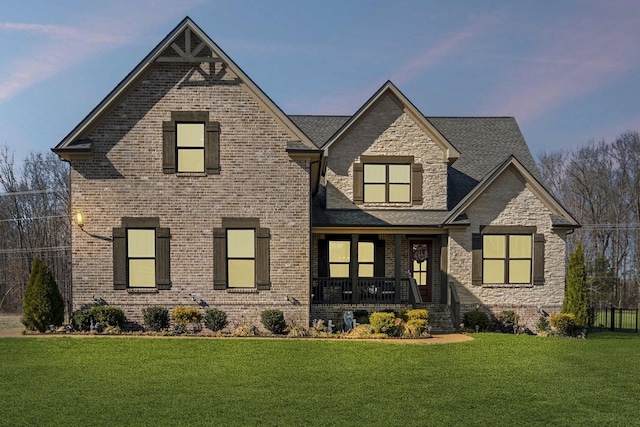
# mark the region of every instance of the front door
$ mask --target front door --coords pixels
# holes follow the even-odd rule
[[[432,288],[433,244],[432,240],[410,240],[410,254],[411,276],[415,279],[423,302],[432,302]]]

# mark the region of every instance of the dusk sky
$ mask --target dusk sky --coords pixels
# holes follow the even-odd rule
[[[47,151],[59,142],[188,14],[286,114],[352,115],[385,81],[390,80],[427,116],[513,116],[517,120],[533,154],[585,145],[591,140],[611,140],[627,130],[640,130],[640,1],[584,1],[570,0],[540,1],[350,1],[271,1],[157,0],[45,1],[15,0],[0,3],[0,144],[10,146],[19,161],[30,151]]]

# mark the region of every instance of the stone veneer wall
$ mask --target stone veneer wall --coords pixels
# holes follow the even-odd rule
[[[82,211],[86,218],[84,231],[73,226],[73,307],[90,302],[94,296],[124,309],[128,319],[141,321],[142,309],[151,305],[198,307],[194,299],[227,312],[231,324],[259,323],[259,312],[267,308],[283,309],[287,320],[306,325],[309,321],[309,164],[305,161],[292,161],[285,152],[286,144],[292,137],[233,76],[226,76],[220,66],[177,64],[162,63],[154,65],[87,136],[95,142],[95,152],[92,159],[71,161],[72,211]],[[161,226],[171,228],[171,290],[151,291],[113,290],[112,242],[106,240],[124,217],[159,217]],[[213,229],[221,227],[222,217],[256,217],[262,226],[270,229],[270,290],[213,290]],[[170,120],[171,111],[209,111],[210,120],[220,121],[220,175],[162,173],[162,122]]]
[[[386,94],[344,137],[330,148],[326,174],[327,186],[326,207],[330,209],[351,209],[359,207],[381,209],[447,209],[447,165],[443,158],[443,151],[390,96]],[[423,167],[423,180],[422,185],[423,201],[422,205],[398,204],[365,204],[357,206],[353,202],[353,163],[359,161],[361,155],[414,156],[415,163],[421,163]]]
[[[533,329],[539,316],[532,316],[524,313],[541,306],[546,312],[555,313],[555,308],[562,305],[564,293],[565,269],[565,233],[552,231],[551,226],[550,211],[521,180],[512,170],[508,169],[466,211],[471,223],[470,229],[460,230],[450,230],[448,263],[449,281],[455,285],[461,301],[461,306],[474,307],[478,304],[487,309],[494,307],[500,311],[508,309],[500,307],[520,307],[523,319],[527,319],[527,327]],[[540,286],[513,286],[509,285],[473,286],[471,279],[471,234],[479,232],[480,225],[506,225],[537,226],[537,233],[545,234],[545,284]]]

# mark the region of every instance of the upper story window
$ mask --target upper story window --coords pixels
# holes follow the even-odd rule
[[[364,190],[364,203],[411,203],[411,166],[408,164],[364,164],[363,176]]]
[[[385,203],[422,204],[422,165],[414,162],[414,156],[368,156],[362,155],[359,162],[353,164],[353,200],[355,204],[370,203],[381,204]]]
[[[209,113],[205,111],[173,111],[171,115],[171,121],[163,122],[163,170],[164,174],[183,173],[195,173],[218,174],[220,169],[219,156],[219,122],[209,121]]]
[[[204,162],[205,154],[205,127],[204,123],[177,123],[176,127],[177,141],[177,172],[205,172]]]

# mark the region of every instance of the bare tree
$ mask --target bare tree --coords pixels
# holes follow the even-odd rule
[[[0,147],[0,295],[5,296],[4,310],[21,311],[23,297],[30,270],[31,263],[37,254],[48,264],[68,303],[70,295],[70,225],[69,208],[70,194],[68,165],[61,161],[52,153],[31,153],[20,168],[16,166],[12,152],[6,147]]]

